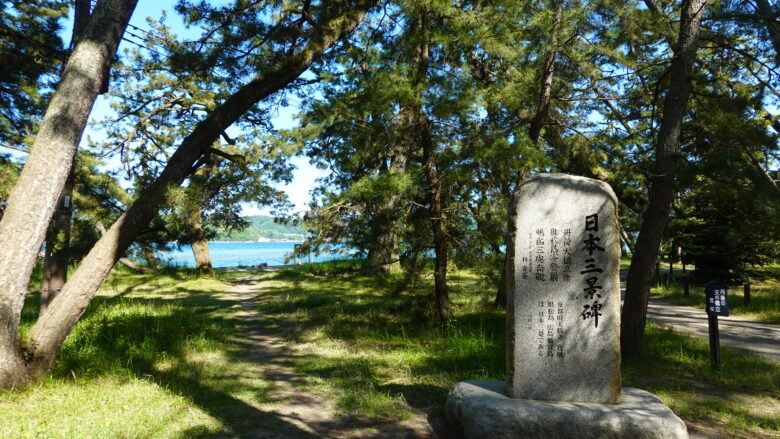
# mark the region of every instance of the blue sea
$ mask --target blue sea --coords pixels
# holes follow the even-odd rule
[[[209,248],[213,267],[232,267],[256,265],[266,263],[270,266],[286,264],[285,259],[292,253],[295,244],[300,244],[300,242],[209,242]],[[174,266],[189,267],[195,267],[192,251],[189,245],[182,245],[180,249],[175,248],[171,251],[159,252],[162,261]],[[311,254],[311,262],[318,262],[349,257],[349,255],[328,253],[317,255]],[[300,262],[309,262],[309,257],[303,257]],[[295,264],[294,259],[286,263]]]

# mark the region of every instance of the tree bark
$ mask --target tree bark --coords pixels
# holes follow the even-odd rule
[[[148,274],[156,273],[158,271],[156,269],[142,266],[138,264],[130,259],[122,257],[117,261],[127,267],[139,273]],[[96,227],[101,236],[106,233],[106,230],[102,223],[98,221],[96,224]]]
[[[210,156],[205,166],[201,167],[195,174],[190,181],[188,189],[188,198],[186,209],[190,211],[186,213],[191,231],[191,247],[195,262],[197,272],[203,276],[212,276],[214,274],[210,257],[210,253],[203,226],[203,210],[207,201],[207,183],[212,174],[214,162]]]
[[[367,261],[370,268],[374,273],[384,276],[389,275],[390,273],[398,270],[400,266],[400,261],[397,248],[397,236],[395,230],[393,230],[394,222],[384,222],[384,220],[378,220],[383,223],[380,227],[388,230],[380,230],[379,234],[375,238],[369,251]]]
[[[555,71],[555,60],[557,56],[558,34],[561,25],[563,5],[563,0],[552,0],[552,7],[555,13],[554,25],[551,34],[550,46],[545,57],[542,74],[540,93],[536,111],[534,116],[530,123],[529,130],[529,136],[533,143],[537,143],[544,124],[548,117],[551,96],[551,92]]]
[[[32,375],[40,376],[50,368],[65,339],[86,308],[115,263],[142,230],[154,217],[165,198],[168,188],[182,183],[202,155],[208,152],[213,142],[231,125],[258,102],[285,87],[309,68],[311,64],[345,35],[356,27],[367,10],[375,4],[375,0],[358,0],[352,8],[335,17],[329,18],[315,30],[309,42],[303,49],[283,60],[273,69],[241,87],[223,103],[215,108],[181,143],[158,178],[151,184],[93,247],[47,312],[33,327],[27,345],[29,361],[28,368]]]
[[[682,122],[691,90],[691,75],[698,45],[700,27],[706,0],[683,0],[678,42],[669,72],[669,86],[664,105],[663,119],[655,149],[655,163],[650,176],[649,199],[643,215],[643,219],[628,274],[626,291],[621,323],[621,347],[624,358],[637,359],[640,355],[646,321],[647,304],[653,277],[653,265],[656,261],[664,230],[669,220],[669,213],[674,195],[675,164],[679,152],[678,145]]]
[[[69,249],[72,215],[72,198],[74,183],[73,169],[71,169],[62,192],[57,202],[57,207],[50,223],[47,235],[42,277],[43,279],[41,290],[39,315],[45,313],[48,305],[64,286],[67,280],[67,272],[69,264]]]
[[[102,0],[96,6],[95,13],[69,58],[56,91],[53,95],[23,170],[9,197],[6,210],[0,225],[0,387],[10,388],[25,383],[29,377],[19,348],[18,331],[22,308],[29,279],[59,196],[64,185],[87,120],[101,84],[103,73],[110,64],[136,4],[136,0]]]
[[[50,302],[62,288],[67,280],[67,273],[69,262],[69,254],[70,234],[72,219],[72,202],[74,186],[74,177],[75,163],[72,163],[66,182],[57,202],[57,207],[50,223],[46,238],[44,262],[43,267],[39,314],[43,314]],[[74,47],[87,25],[91,12],[91,5],[89,0],[75,0],[74,22],[71,40],[71,48]]]
[[[450,307],[447,282],[448,256],[449,249],[444,221],[444,207],[441,184],[441,176],[436,164],[435,149],[432,132],[432,123],[425,114],[422,105],[423,99],[421,86],[425,84],[429,65],[430,38],[429,33],[429,19],[430,11],[423,9],[420,13],[421,42],[417,77],[415,81],[419,88],[417,107],[415,108],[416,118],[416,130],[422,151],[423,168],[426,184],[426,198],[429,218],[432,226],[435,257],[434,268],[434,297],[436,309],[441,324],[445,324],[449,319]]]
[[[780,26],[777,21],[777,14],[768,0],[757,0],[756,7],[757,5],[757,13],[764,22],[773,46],[775,50],[775,59],[777,64],[780,64]]]
[[[635,246],[630,236],[625,230],[622,225],[619,225],[620,234],[623,241],[628,249],[628,250],[633,256]]]
[[[427,189],[427,201],[433,234],[435,261],[434,265],[435,299],[436,310],[442,325],[449,320],[450,310],[447,280],[449,248],[444,219],[444,205],[441,184],[441,176],[436,165],[431,122],[424,116],[419,127],[423,152],[423,164]]]
[[[200,238],[192,242],[191,246],[196,265],[196,269],[199,274],[203,276],[213,276],[214,273],[211,261],[209,248],[206,239]]]
[[[368,256],[369,267],[378,274],[387,275],[396,271],[400,271],[400,259],[398,251],[397,228],[399,217],[399,210],[403,197],[403,193],[392,193],[377,210],[375,218],[375,237]],[[401,174],[406,172],[408,161],[408,153],[407,148],[401,148],[389,168],[387,174]]]
[[[39,315],[44,314],[48,306],[67,281],[67,272],[70,260],[69,244],[72,219],[72,198],[73,200],[75,163],[73,163],[64,187],[57,202],[57,207],[51,220],[46,238],[46,249],[42,276],[43,280],[41,289]],[[91,12],[91,0],[76,0],[75,5],[73,30],[71,40],[71,48],[75,46],[87,26]],[[105,71],[99,94],[103,94],[107,78],[107,71]]]

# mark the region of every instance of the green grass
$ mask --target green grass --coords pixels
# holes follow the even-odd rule
[[[111,276],[66,343],[51,375],[35,386],[21,391],[0,393],[0,438],[170,438],[253,437],[252,425],[272,425],[281,432],[295,432],[296,427],[266,407],[274,404],[274,383],[264,380],[263,366],[246,360],[237,340],[250,323],[237,317],[236,296],[228,292],[247,274],[260,277],[261,288],[257,304],[265,331],[286,339],[291,349],[291,366],[311,379],[299,385],[331,398],[344,413],[369,426],[410,417],[421,411],[433,417],[442,416],[447,393],[457,381],[476,379],[505,379],[505,313],[492,307],[494,290],[472,271],[458,270],[449,277],[453,319],[445,328],[435,323],[429,300],[433,280],[426,275],[399,293],[400,275],[381,278],[365,274],[357,261],[334,261],[279,271],[255,273],[221,272],[216,279],[199,280],[188,270],[155,275],[138,275],[119,270]],[[724,349],[721,370],[711,369],[707,342],[648,324],[641,362],[624,364],[624,385],[653,391],[688,423],[711,425],[722,435],[737,437],[776,437],[780,432],[780,363]],[[36,297],[31,295],[23,313],[27,332],[36,315]],[[773,283],[772,273],[761,282]]]
[[[245,329],[247,323],[235,317],[235,298],[226,293],[234,287],[214,279],[198,280],[187,271],[171,275],[136,275],[119,270],[110,277],[66,342],[51,374],[33,387],[14,392],[0,392],[0,438],[194,438],[219,436],[248,437],[246,431],[257,422],[278,422],[283,430],[285,422],[273,414],[258,410],[256,406],[270,387],[257,364],[243,361],[239,347],[231,340]],[[37,295],[31,295],[23,311],[24,332],[28,331],[37,313]]]
[[[780,265],[772,265],[752,270],[751,295],[749,306],[744,306],[744,290],[743,285],[729,285],[728,296],[729,314],[754,321],[767,323],[780,324]],[[685,296],[682,280],[677,276],[670,285],[661,284],[650,292],[653,297],[664,299],[678,304],[704,308],[705,299],[704,288],[701,284],[690,283],[689,288],[689,296]]]
[[[317,377],[320,388],[334,397],[345,412],[355,417],[376,420],[386,418],[405,419],[416,409],[441,416],[447,392],[455,382],[470,379],[504,379],[505,337],[505,314],[491,307],[492,291],[470,271],[458,271],[450,277],[453,319],[445,329],[433,323],[434,317],[426,311],[426,294],[431,291],[431,279],[424,279],[410,292],[394,294],[397,278],[379,279],[348,269],[337,270],[332,266],[317,273],[305,268],[267,274],[259,309],[273,318],[275,325],[272,329],[296,346],[297,358],[293,364],[299,371]],[[624,385],[645,388],[657,394],[682,417],[691,423],[713,425],[723,434],[748,437],[780,435],[780,364],[751,355],[724,350],[722,369],[714,370],[710,367],[707,341],[679,334],[650,324],[647,331],[642,362],[624,365]]]
[[[708,340],[682,334],[649,322],[646,331],[641,361],[624,364],[624,386],[639,387],[655,393],[683,419],[698,424],[714,426],[728,434],[743,437],[776,437],[780,432],[780,363],[728,349],[723,350],[720,369],[711,368]]]
[[[324,270],[312,270],[306,267],[268,274],[260,298],[260,310],[278,324],[270,329],[294,343],[300,351],[293,364],[299,371],[318,378],[322,388],[335,397],[341,408],[355,417],[408,419],[413,407],[440,413],[451,383],[466,379],[503,379],[504,367],[505,331],[503,313],[488,306],[493,295],[476,276],[468,272],[457,272],[451,276],[451,292],[453,300],[453,321],[445,329],[433,324],[426,297],[428,280],[423,280],[415,292],[393,293],[398,278],[381,279],[357,272],[346,263],[332,263]]]

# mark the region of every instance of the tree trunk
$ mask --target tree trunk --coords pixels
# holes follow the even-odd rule
[[[191,224],[195,238],[192,241],[191,246],[195,262],[197,272],[203,276],[213,276],[214,274],[211,261],[209,248],[202,226],[202,207],[198,206],[192,213],[190,217]]]
[[[40,302],[39,315],[44,313],[48,305],[62,288],[67,280],[67,273],[69,262],[69,248],[72,217],[72,204],[74,185],[74,178],[75,163],[73,163],[64,187],[57,202],[57,207],[50,223],[46,238],[46,249],[42,276],[43,280],[40,295]],[[90,0],[75,0],[74,22],[71,40],[72,49],[86,28],[91,12]]]
[[[117,261],[121,264],[139,273],[146,274],[150,274],[157,273],[157,270],[152,268],[142,266],[131,260],[127,258],[121,258]]]
[[[40,318],[32,329],[27,345],[30,375],[40,376],[50,368],[65,339],[81,316],[112,267],[138,235],[154,217],[164,200],[169,187],[180,185],[191,172],[202,155],[208,152],[213,142],[231,125],[258,102],[285,87],[311,66],[314,61],[355,27],[375,1],[359,0],[354,7],[335,17],[331,17],[318,27],[305,47],[278,64],[276,68],[262,75],[240,88],[207,116],[182,142],[160,175],[96,243],[45,315]]]
[[[150,268],[155,270],[160,268],[160,264],[158,259],[155,253],[155,249],[149,244],[140,244],[142,255],[148,266]]]
[[[442,324],[449,320],[450,307],[447,282],[448,258],[449,249],[444,221],[444,209],[441,186],[441,176],[436,166],[431,124],[427,118],[423,118],[420,129],[423,152],[423,164],[426,181],[428,209],[433,232],[435,259],[434,273],[435,289],[435,301],[437,313]]]
[[[374,273],[384,276],[396,271],[400,268],[400,261],[397,248],[397,239],[396,232],[392,229],[395,224],[382,219],[378,222],[384,223],[379,226],[387,230],[381,230],[375,239],[369,251],[367,261],[369,266]]]
[[[629,252],[633,255],[635,246],[631,239],[630,235],[629,235],[622,226],[623,225],[619,225],[620,234],[623,241],[628,249]]]
[[[646,320],[647,305],[653,274],[653,265],[657,258],[664,230],[669,220],[669,213],[674,195],[675,162],[678,154],[678,145],[682,122],[691,90],[690,78],[695,60],[701,21],[707,0],[685,0],[682,5],[682,9],[678,42],[669,72],[669,89],[664,103],[663,118],[656,147],[655,164],[650,177],[649,198],[629,270],[621,324],[621,347],[624,358],[639,359]]]
[[[191,246],[196,264],[196,269],[200,275],[209,277],[214,275],[212,264],[211,265],[210,253],[207,241],[204,239],[199,239],[192,242]]]
[[[375,220],[375,237],[374,242],[369,252],[368,263],[372,270],[381,275],[387,275],[393,272],[400,271],[400,258],[398,253],[397,226],[399,218],[399,211],[403,197],[403,193],[393,193],[388,198],[378,209]],[[408,161],[408,153],[407,148],[402,148],[395,157],[387,173],[392,174],[401,174],[406,172]]]
[[[158,271],[156,269],[142,266],[131,260],[127,258],[119,258],[118,262],[127,267],[139,273],[148,274],[156,273]],[[96,227],[101,236],[106,233],[106,229],[100,221],[96,222]]]
[[[53,95],[22,172],[7,201],[7,207],[0,225],[0,323],[0,387],[10,388],[27,382],[28,374],[19,348],[18,331],[22,308],[30,276],[58,199],[64,185],[94,101],[99,90],[104,72],[110,63],[136,4],[136,0],[100,0],[93,16],[69,58],[56,91]]]
[[[423,156],[423,167],[426,184],[426,193],[428,213],[432,228],[435,257],[434,270],[434,297],[436,309],[440,321],[443,325],[448,321],[450,312],[450,305],[447,282],[448,256],[449,251],[444,221],[444,210],[441,185],[441,176],[436,164],[431,122],[426,116],[422,107],[423,96],[421,91],[418,95],[418,105],[416,109],[416,129]],[[424,9],[420,13],[421,38],[420,51],[420,56],[416,81],[417,85],[426,83],[429,61],[430,44],[429,39],[429,11]]]
[[[212,176],[213,168],[216,163],[212,155],[206,160],[206,164],[196,171],[190,180],[190,183],[187,189],[187,200],[184,208],[190,230],[190,239],[197,272],[203,276],[213,276],[213,270],[210,257],[210,253],[203,225],[203,211],[208,201],[208,182]],[[219,139],[214,144],[215,148],[219,148]]]
[[[494,306],[505,310],[507,306],[507,288],[506,281],[507,283],[506,254],[502,252],[498,246],[493,245],[493,253],[498,257],[502,258],[504,263],[500,266],[500,275],[499,284],[497,287],[496,294],[494,298]],[[506,242],[505,248],[508,248],[508,242]]]
[[[563,0],[553,0],[551,6],[555,13],[555,17],[548,50],[546,54],[542,72],[540,93],[536,111],[534,116],[530,123],[529,130],[529,136],[533,143],[537,143],[544,124],[548,117],[550,104],[552,86],[555,72],[555,60],[557,55],[558,33],[561,25],[563,5]]]
[[[49,303],[53,300],[66,283],[69,263],[69,249],[72,215],[72,196],[74,184],[74,176],[72,168],[64,188],[57,202],[57,207],[50,223],[46,239],[46,247],[42,274],[44,281],[41,290],[39,315],[45,313]]]
[[[775,51],[775,55],[776,63],[780,64],[780,26],[777,22],[777,14],[768,0],[757,0],[756,5],[757,13],[764,22],[768,33]]]

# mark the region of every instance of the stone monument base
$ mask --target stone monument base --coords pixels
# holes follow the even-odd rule
[[[461,431],[466,439],[532,438],[589,439],[621,438],[644,439],[688,439],[686,425],[653,394],[636,388],[622,388],[619,404],[609,405],[586,403],[560,402],[514,399],[505,396],[505,381],[467,381],[458,383],[449,393],[446,405],[446,412],[449,422]]]

